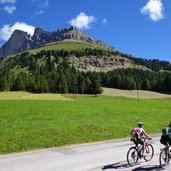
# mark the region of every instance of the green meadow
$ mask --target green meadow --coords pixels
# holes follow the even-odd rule
[[[100,95],[96,97],[92,96],[70,95],[64,96],[58,100],[53,97],[50,101],[47,97],[34,99],[36,97],[31,98],[30,99],[30,94],[26,94],[29,98],[23,98],[22,92],[16,99],[12,94],[13,99],[11,101],[8,93],[0,94],[0,154],[31,150],[75,144],[97,141],[109,140],[113,139],[129,137],[130,131],[139,121],[144,122],[146,131],[150,134],[160,133],[163,126],[167,125],[169,121],[171,121],[171,98],[163,99],[139,99],[120,97],[104,96]]]

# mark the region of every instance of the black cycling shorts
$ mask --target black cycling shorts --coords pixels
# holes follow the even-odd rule
[[[167,137],[169,136],[163,136],[162,134],[160,141],[160,143],[164,145],[168,145],[168,143],[170,147],[171,145],[171,138]]]

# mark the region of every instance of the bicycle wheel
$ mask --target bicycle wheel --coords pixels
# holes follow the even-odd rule
[[[128,150],[127,155],[127,161],[130,166],[134,165],[138,162],[138,158],[139,158],[137,149],[134,147],[132,147]]]
[[[164,148],[163,149],[162,148],[159,156],[159,159],[160,167],[165,168],[169,165],[169,155],[168,151]]]
[[[154,153],[154,149],[152,145],[151,144],[147,144],[146,147],[147,149],[144,150],[144,157],[143,157],[145,161],[151,161],[153,157]],[[148,150],[148,152],[145,151]]]

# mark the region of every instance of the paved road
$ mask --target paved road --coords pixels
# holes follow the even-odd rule
[[[39,151],[20,153],[9,155],[0,155],[0,171],[156,171],[161,170],[159,167],[159,162],[158,160],[160,148],[162,147],[159,142],[159,137],[153,137],[153,143],[155,154],[153,160],[149,162],[145,162],[142,158],[136,166],[132,167],[128,167],[126,160],[126,155],[129,148],[132,144],[128,139],[95,143],[79,145],[72,146],[68,146],[63,148],[57,148],[47,149]],[[165,170],[171,171],[171,166]]]

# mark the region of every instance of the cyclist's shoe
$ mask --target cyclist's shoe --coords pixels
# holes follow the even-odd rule
[[[147,156],[143,154],[143,156],[141,153],[140,158],[145,157]]]
[[[139,158],[142,158],[144,155],[145,154],[139,154]]]

